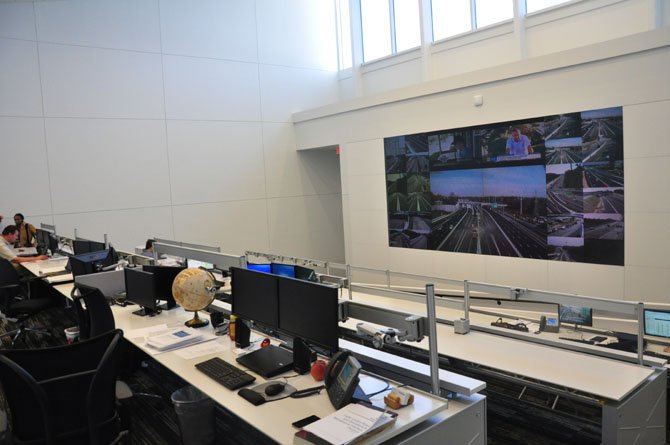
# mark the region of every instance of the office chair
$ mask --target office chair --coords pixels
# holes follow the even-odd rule
[[[79,283],[75,283],[74,287],[70,295],[74,303],[79,325],[80,333],[80,338],[84,340],[111,331],[115,329],[115,323],[112,311],[106,298],[101,291],[97,288]]]
[[[110,444],[118,442],[126,433],[120,429],[119,419],[116,408],[115,385],[118,356],[117,346],[122,338],[122,331],[116,330],[93,338],[67,345],[42,349],[0,350],[0,379],[10,411],[12,443],[31,444],[66,444],[70,445],[85,444]]]
[[[0,309],[5,318],[19,323],[19,328],[2,334],[0,336],[8,336],[12,337],[11,347],[14,347],[17,341],[25,336],[28,332],[50,336],[51,335],[48,331],[26,327],[25,322],[32,316],[52,306],[57,302],[50,298],[29,298],[23,293],[24,289],[22,285],[23,284],[16,270],[8,260],[4,259],[0,259],[0,289],[1,305]]]

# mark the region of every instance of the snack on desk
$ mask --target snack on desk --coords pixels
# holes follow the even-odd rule
[[[384,397],[384,401],[386,405],[393,409],[398,409],[404,406],[411,405],[414,400],[414,396],[407,391],[400,388],[395,388],[392,392],[385,396]]]

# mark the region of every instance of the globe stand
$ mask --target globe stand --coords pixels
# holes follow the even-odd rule
[[[194,328],[198,328],[206,326],[210,323],[207,319],[203,319],[199,318],[198,313],[198,311],[194,311],[194,317],[184,323],[187,327]]]

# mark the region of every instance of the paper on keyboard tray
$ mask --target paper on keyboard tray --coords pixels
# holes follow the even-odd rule
[[[346,444],[356,439],[370,431],[387,423],[395,419],[391,415],[391,414],[368,407],[361,404],[356,404],[352,403],[345,406],[334,413],[322,419],[305,426],[303,429],[325,440],[334,445],[341,445]]]

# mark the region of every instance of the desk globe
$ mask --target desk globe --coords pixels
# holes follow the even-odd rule
[[[203,310],[213,301],[216,290],[214,277],[210,272],[197,268],[189,268],[180,272],[175,278],[172,287],[172,291],[175,301],[187,311],[194,311],[194,318],[184,323],[189,327],[196,328],[208,325],[208,320],[198,318],[198,311]]]

